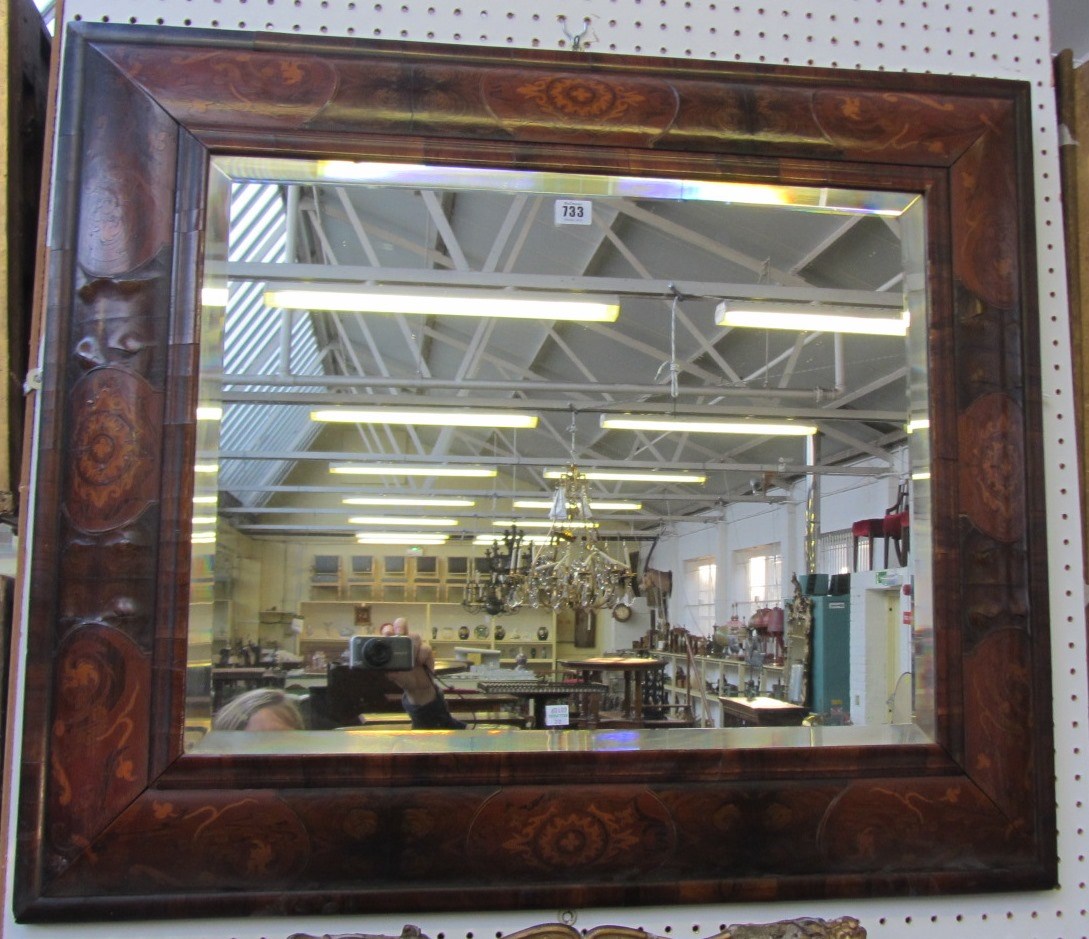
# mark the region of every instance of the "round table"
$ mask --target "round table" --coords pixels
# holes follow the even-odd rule
[[[621,711],[624,719],[639,723],[643,722],[643,676],[649,671],[664,669],[665,660],[643,656],[599,656],[581,659],[561,660],[559,664],[563,668],[580,674],[587,681],[600,681],[604,672],[622,672],[624,679],[624,696]]]

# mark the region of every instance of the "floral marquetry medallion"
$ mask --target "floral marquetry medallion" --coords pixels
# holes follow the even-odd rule
[[[675,847],[674,827],[666,807],[648,791],[634,788],[614,787],[596,796],[579,789],[577,797],[543,799],[537,791],[507,788],[484,803],[467,836],[472,855],[486,865],[502,865],[511,858],[541,874],[568,877],[577,872],[628,869],[650,870],[658,866],[663,858],[671,856]]]
[[[68,516],[76,526],[86,531],[104,531],[132,522],[157,496],[160,443],[158,428],[161,406],[156,393],[146,381],[128,372],[113,368],[102,368],[90,371],[74,385],[71,396],[73,423],[70,465],[64,507]]]
[[[516,136],[522,136],[528,127],[547,125],[551,134],[595,135],[605,126],[614,129],[619,124],[634,138],[654,139],[667,130],[676,117],[679,103],[675,92],[667,83],[626,77],[624,81],[584,74],[561,74],[547,77],[519,76],[504,72],[484,75],[482,86],[485,103],[503,125]]]

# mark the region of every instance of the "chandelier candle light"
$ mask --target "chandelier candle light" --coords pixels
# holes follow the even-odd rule
[[[473,613],[483,612],[490,616],[515,614],[527,600],[526,584],[531,560],[530,552],[524,546],[524,533],[513,524],[503,533],[502,544],[498,539],[494,540],[491,547],[485,549],[485,562],[483,572],[472,566],[468,570],[462,607]]]

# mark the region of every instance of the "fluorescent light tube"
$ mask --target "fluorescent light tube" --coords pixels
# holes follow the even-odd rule
[[[509,520],[492,520],[493,527],[509,527],[513,525],[519,528],[545,528],[558,527],[586,529],[599,527],[597,522],[581,520],[562,520],[555,522],[551,520],[543,519],[521,520],[517,521]]]
[[[383,545],[443,545],[448,541],[448,536],[444,534],[422,533],[412,533],[381,532],[377,533],[359,533],[354,540],[358,544]]]
[[[467,508],[475,506],[475,501],[470,499],[448,498],[435,497],[431,498],[412,498],[393,496],[361,497],[362,496],[343,498],[343,504],[354,505],[400,507],[428,507]]]
[[[399,409],[380,407],[369,408],[344,407],[311,411],[311,420],[323,422],[419,425],[529,429],[537,427],[538,415],[530,413],[513,411],[501,411],[497,412],[435,408],[421,408]]]
[[[271,308],[370,313],[383,313],[579,321],[586,322],[615,322],[619,313],[619,300],[615,297],[589,299],[573,294],[522,291],[517,293],[495,290],[460,288],[367,288],[345,289],[300,287],[271,288],[264,293],[264,303]]]
[[[214,474],[218,472],[218,465],[214,463],[198,463],[194,465],[194,472],[201,474]]]
[[[196,410],[196,416],[197,420],[208,421],[221,421],[223,412],[221,406],[204,405],[206,406],[198,406]]]
[[[551,535],[541,534],[527,534],[523,536],[523,543],[533,545],[547,545],[551,539]],[[472,543],[474,546],[491,547],[497,539],[494,535],[482,534],[476,536]]]
[[[604,511],[637,511],[642,509],[642,503],[631,501],[592,501],[588,504],[591,510]],[[516,500],[511,504],[515,508],[538,509],[551,509],[554,501],[550,499],[525,499],[523,500]]]
[[[693,473],[586,470],[580,469],[580,474],[589,480],[599,481],[675,483],[690,483],[703,485],[706,481],[706,475]],[[563,470],[546,470],[543,475],[546,479],[562,479],[568,472]]]
[[[908,311],[899,311],[894,315],[889,315],[892,308],[795,304],[783,302],[751,300],[724,300],[715,307],[715,325],[729,326],[893,336],[906,336],[910,318]]]
[[[441,465],[369,464],[332,463],[329,471],[334,474],[389,476],[438,477],[491,478],[498,476],[498,470],[493,467],[478,467]]]
[[[229,299],[228,287],[209,287],[207,286],[202,288],[201,295],[201,301],[203,306],[216,307],[226,307]]]
[[[671,432],[736,434],[786,436],[811,436],[817,432],[816,426],[786,422],[756,422],[733,420],[697,420],[625,415],[614,416],[602,415],[600,419],[600,427],[604,429],[641,430]]]
[[[429,527],[442,527],[455,526],[459,523],[456,519],[448,518],[401,516],[355,516],[348,519],[349,524],[376,525],[391,525],[395,526],[402,525],[411,526],[415,525]]]

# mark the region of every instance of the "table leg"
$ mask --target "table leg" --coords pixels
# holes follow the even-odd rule
[[[642,722],[643,716],[643,679],[642,672],[636,672],[633,676],[633,694],[634,698],[633,705],[633,716],[635,720]]]

